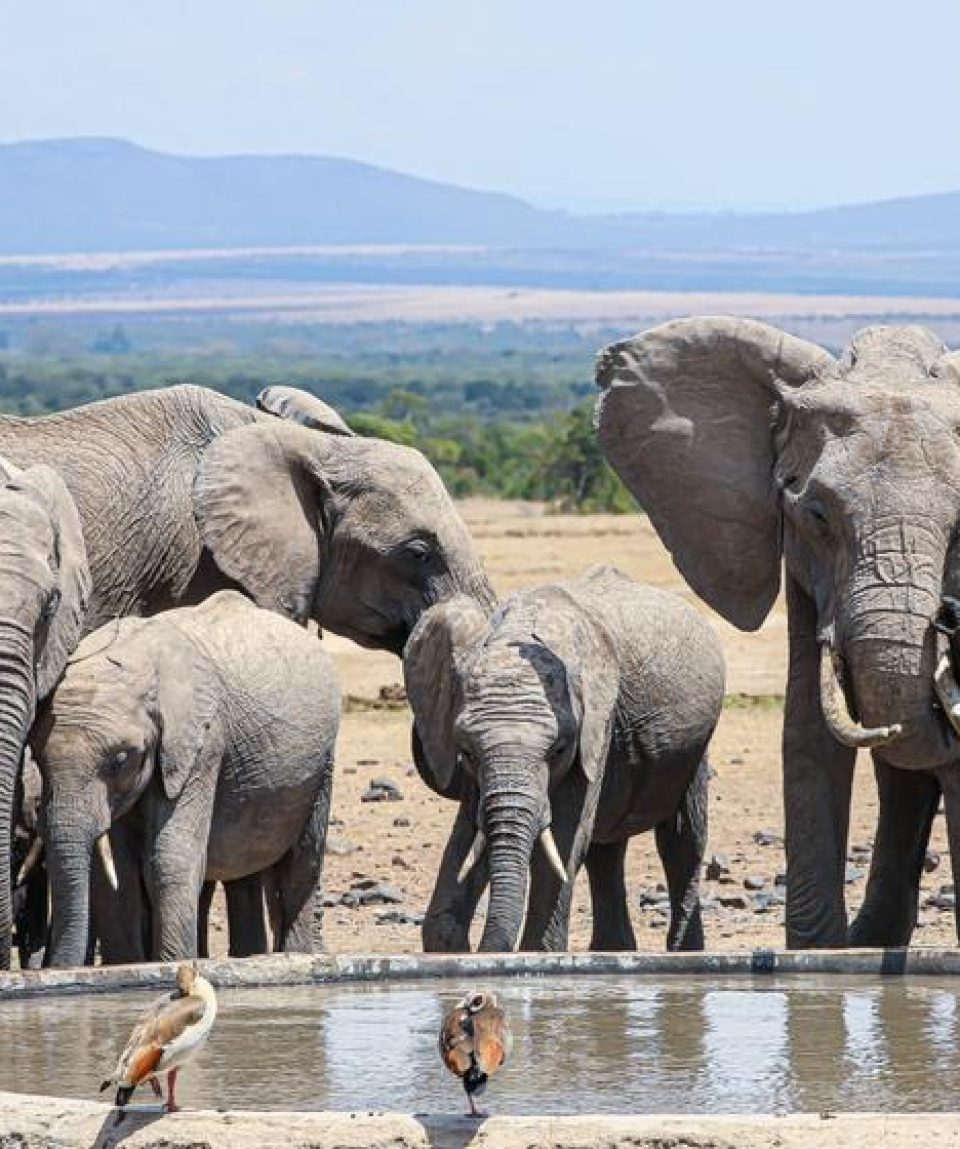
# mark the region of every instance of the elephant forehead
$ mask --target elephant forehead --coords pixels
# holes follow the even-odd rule
[[[494,696],[506,700],[535,693],[553,698],[562,695],[566,688],[566,673],[562,662],[546,647],[532,638],[525,640],[513,640],[491,644],[481,649],[471,666],[471,671],[465,686],[465,696],[469,701]]]

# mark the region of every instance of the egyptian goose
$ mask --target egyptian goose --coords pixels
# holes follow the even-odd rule
[[[441,1058],[448,1069],[462,1079],[470,1107],[469,1117],[484,1117],[484,1113],[476,1108],[475,1097],[482,1094],[489,1078],[503,1065],[512,1047],[512,1036],[508,1020],[493,992],[473,992],[467,994],[443,1020],[439,1040]]]
[[[101,1092],[114,1083],[117,1087],[115,1103],[119,1108],[118,1123],[122,1118],[124,1108],[137,1086],[148,1081],[157,1097],[162,1098],[162,1089],[158,1077],[167,1072],[168,1097],[166,1108],[169,1113],[177,1111],[174,1092],[177,1073],[180,1067],[195,1056],[204,1046],[217,1013],[216,995],[210,982],[198,974],[195,964],[181,964],[176,972],[177,988],[157,1001],[144,1015],[133,1031],[112,1075],[100,1085]]]

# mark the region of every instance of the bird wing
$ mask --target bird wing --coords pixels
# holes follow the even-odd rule
[[[477,1012],[473,1017],[473,1047],[478,1067],[484,1073],[491,1076],[503,1064],[512,1046],[512,1037],[506,1015],[502,1009],[487,1007]]]
[[[166,1048],[180,1037],[187,1028],[196,1023],[203,1017],[205,1006],[203,999],[195,995],[170,994],[161,999],[150,1008],[135,1028],[125,1049],[121,1055],[115,1077],[118,1084],[132,1086],[139,1084],[153,1073],[161,1059]]]
[[[456,1008],[447,1015],[442,1026],[439,1039],[440,1055],[448,1069],[459,1077],[463,1077],[471,1067],[473,1050],[473,1022],[468,1011],[462,1008]]]

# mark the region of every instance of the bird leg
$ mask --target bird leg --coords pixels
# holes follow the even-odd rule
[[[162,1100],[163,1096],[162,1086],[156,1076],[154,1076],[149,1079],[152,1090],[156,1097]]]
[[[175,1102],[175,1085],[178,1069],[174,1068],[169,1071],[167,1075],[168,1094],[167,1107],[167,1113],[176,1113],[179,1109]]]

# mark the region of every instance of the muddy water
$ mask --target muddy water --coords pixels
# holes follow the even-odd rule
[[[512,1061],[492,1082],[483,1104],[494,1113],[679,1112],[712,1113],[879,1110],[948,1110],[960,1108],[960,982],[946,978],[909,979],[715,978],[561,977],[500,980],[495,987],[513,1022],[515,1045]],[[384,1109],[414,1112],[463,1111],[462,1087],[439,1064],[436,1041],[441,1014],[466,988],[437,982],[388,987],[375,985],[223,991],[219,1016],[205,1052],[181,1073],[177,1099],[186,1106],[276,1109]],[[42,998],[0,1005],[0,1089],[92,1098],[148,998],[141,994]],[[152,1102],[148,1088],[134,1100]]]

